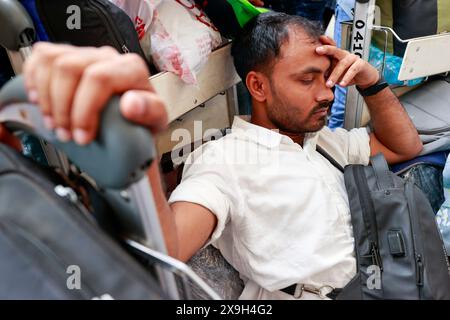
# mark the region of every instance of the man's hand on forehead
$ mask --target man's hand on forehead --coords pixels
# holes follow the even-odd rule
[[[363,60],[357,56],[347,51],[337,48],[334,40],[326,36],[321,36],[320,39],[321,44],[316,49],[316,53],[320,55],[327,55],[331,60],[331,71],[326,83],[327,86],[331,88],[336,84],[344,87],[352,85],[357,85],[362,88],[368,87],[376,83],[379,78],[379,74],[377,70],[366,61]]]

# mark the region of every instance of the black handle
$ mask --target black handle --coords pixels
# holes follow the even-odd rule
[[[0,45],[9,50],[17,51],[21,48],[32,46],[36,34],[33,23],[29,15],[23,6],[16,0],[0,0]]]
[[[142,178],[145,174],[156,154],[152,136],[148,129],[126,120],[121,114],[119,108],[120,96],[113,96],[110,100],[102,113],[99,130],[95,141],[85,146],[81,146],[71,141],[66,143],[60,142],[53,132],[46,130],[44,135],[35,130],[21,126],[20,129],[39,138],[44,139],[66,154],[71,161],[95,180],[99,186],[108,189],[123,189]],[[19,76],[7,83],[0,92],[0,111],[6,106],[17,103],[28,103],[27,95],[24,86],[23,79]]]
[[[377,178],[377,183],[379,187],[379,190],[385,190],[395,188],[395,184],[393,179],[389,171],[389,166],[385,158],[382,153],[378,153],[371,157],[370,160],[372,166],[375,174]]]

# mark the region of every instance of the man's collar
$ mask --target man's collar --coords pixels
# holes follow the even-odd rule
[[[268,148],[276,148],[282,145],[298,145],[289,137],[279,133],[277,129],[270,129],[250,123],[250,116],[235,116],[232,126],[232,132],[240,137],[242,137],[261,145],[265,146]],[[315,150],[318,137],[318,132],[305,134],[303,149],[310,149]]]

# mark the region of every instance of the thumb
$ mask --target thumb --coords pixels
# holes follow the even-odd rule
[[[127,119],[136,123],[147,127],[154,133],[160,132],[166,128],[168,124],[168,117],[164,103],[156,93],[147,91],[133,90],[125,93],[122,97],[120,103],[120,108],[123,115]]]

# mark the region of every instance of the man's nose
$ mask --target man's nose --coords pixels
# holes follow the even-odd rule
[[[332,88],[327,87],[325,84],[324,82],[322,86],[321,84],[316,95],[316,101],[319,102],[329,102],[333,101],[334,97],[334,94]]]

